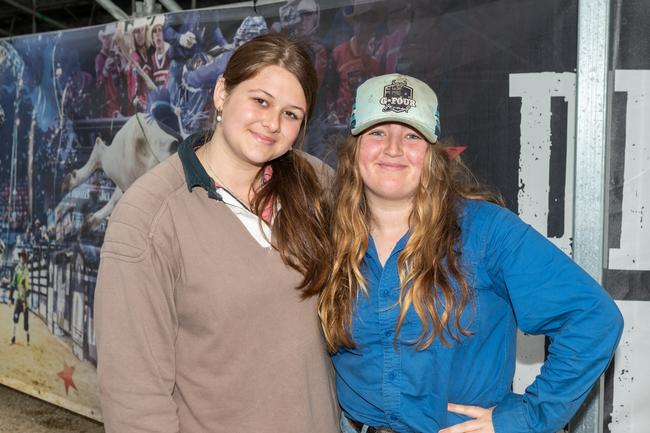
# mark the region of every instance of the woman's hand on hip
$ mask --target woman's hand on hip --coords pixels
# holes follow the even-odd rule
[[[461,405],[450,403],[448,405],[448,411],[473,418],[472,420],[466,421],[446,428],[439,431],[439,433],[463,433],[467,432],[478,433],[494,433],[494,428],[492,422],[492,412],[494,408],[484,408],[476,406]]]

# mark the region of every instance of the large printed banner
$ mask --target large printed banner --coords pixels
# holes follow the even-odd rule
[[[576,89],[577,0],[519,0],[448,2],[416,0],[355,1],[333,0],[290,0],[251,8],[238,6],[178,13],[77,30],[0,40],[0,248],[3,252],[0,276],[0,382],[101,420],[96,384],[96,351],[92,309],[99,254],[107,219],[123,192],[139,176],[175,151],[180,139],[212,124],[211,90],[235,48],[245,41],[267,31],[285,31],[307,39],[320,81],[319,99],[304,146],[307,151],[335,165],[337,144],[344,135],[354,93],[359,84],[371,76],[395,71],[414,75],[429,83],[438,92],[443,136],[448,143],[465,148],[462,156],[480,179],[502,192],[509,206],[568,254],[572,251]],[[606,432],[644,432],[642,407],[650,402],[648,379],[639,373],[648,355],[648,329],[641,320],[650,304],[650,234],[644,214],[650,208],[649,133],[643,122],[650,114],[650,56],[630,50],[616,65],[611,172],[609,268],[605,282],[626,315],[626,334],[607,383],[606,402]],[[544,357],[544,340],[522,336],[515,389],[520,392],[533,380]],[[634,47],[638,36],[648,48],[650,39],[645,21],[650,7],[640,0],[622,2],[615,15],[637,26],[619,41]]]

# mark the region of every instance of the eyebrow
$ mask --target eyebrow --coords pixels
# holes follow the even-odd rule
[[[259,88],[255,88],[257,89],[253,89],[249,90],[249,94],[250,93],[258,91],[263,93],[267,95],[271,98],[275,100],[276,98],[271,94],[263,89]],[[305,113],[305,109],[299,106],[293,105],[288,105],[288,107],[293,108],[299,110],[303,112],[303,114]]]

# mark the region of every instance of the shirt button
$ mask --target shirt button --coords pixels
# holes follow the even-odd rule
[[[381,295],[384,297],[388,297],[389,295],[389,291],[385,289],[383,291],[382,289]]]
[[[387,337],[391,336],[392,332],[392,330],[388,329],[384,331],[384,333],[386,337]]]
[[[395,374],[396,373],[393,372],[389,373],[389,380],[391,380],[391,381],[395,379]]]

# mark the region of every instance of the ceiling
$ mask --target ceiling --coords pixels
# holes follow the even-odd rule
[[[133,15],[136,10],[141,10],[145,7],[143,1],[127,0],[111,0],[107,1],[83,0],[0,0],[0,38],[68,29],[107,23],[117,20],[100,3],[112,3],[128,15]],[[224,0],[220,1],[210,0],[174,0],[173,2],[185,10],[215,6],[242,1]],[[156,7],[156,11],[169,12],[169,10],[161,5],[169,2],[152,0]]]

